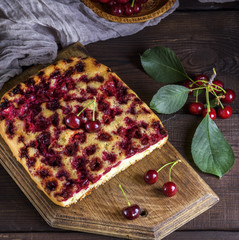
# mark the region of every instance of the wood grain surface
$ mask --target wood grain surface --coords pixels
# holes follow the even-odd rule
[[[35,240],[77,240],[81,239],[88,240],[116,240],[120,238],[108,237],[110,236],[103,236],[94,234],[88,234],[72,232],[64,232],[40,233],[30,232],[28,233],[6,233],[0,234],[0,239],[9,240],[30,240],[28,239]],[[170,239],[179,240],[200,240],[204,239],[217,240],[238,240],[238,233],[236,232],[214,231],[201,231],[199,235],[199,232],[191,231],[189,231],[185,232],[181,231],[177,231],[179,232],[175,232],[170,235]],[[164,238],[169,240],[169,237]]]
[[[16,161],[6,143],[0,137],[0,162],[5,169],[18,185],[44,219],[50,226],[64,229],[88,232],[133,239],[161,239],[205,211],[219,201],[218,197],[196,173],[169,142],[164,145],[162,149],[157,149],[138,163],[118,175],[103,186],[96,190],[89,196],[68,208],[63,208],[56,205],[49,200],[41,191],[37,189],[35,184],[20,164]],[[157,169],[166,163],[181,159],[182,162],[175,167],[173,171],[173,181],[177,184],[178,190],[177,195],[171,198],[165,198],[160,190],[163,184],[168,181],[168,169],[164,168],[160,174],[160,180],[153,186],[145,184],[143,177],[145,170],[150,169]],[[140,205],[146,215],[134,221],[128,221],[123,218],[120,210],[127,205],[125,201],[124,197],[118,187],[119,183],[125,186],[128,198]],[[58,55],[57,59],[66,59],[71,56],[85,56],[85,50],[78,42],[61,51]],[[1,96],[11,88],[13,83],[17,84],[38,71],[39,67],[34,66],[7,83],[1,91]]]
[[[155,26],[146,28],[142,31],[131,36],[94,43],[86,46],[87,50],[95,57],[105,64],[109,65],[133,90],[137,92],[142,99],[148,103],[162,84],[156,83],[145,74],[140,66],[139,55],[149,47],[160,45],[172,48],[183,62],[185,69],[193,76],[199,73],[205,73],[210,74],[212,67],[216,67],[219,79],[223,80],[226,87],[234,89],[239,96],[239,48],[238,42],[239,36],[239,2],[226,3],[222,4],[216,3],[209,3],[203,4],[198,1],[180,0],[180,6],[178,10]],[[238,161],[239,153],[239,114],[239,98],[238,96],[232,106],[234,113],[231,118],[226,120],[216,119],[216,123],[233,148],[236,156],[236,162],[232,170],[220,179],[200,172],[191,162],[190,149],[191,138],[200,119],[187,113],[186,108],[173,115],[159,115],[169,133],[169,140],[182,155],[216,193],[220,199],[219,203],[209,210],[205,212],[165,238],[165,240],[181,240],[202,239],[209,240],[216,239],[223,240],[239,239],[239,189],[239,165]],[[29,239],[67,239],[86,239],[117,240],[118,238],[80,232],[72,232],[49,227],[5,170],[0,165],[0,239],[18,239],[22,240]]]

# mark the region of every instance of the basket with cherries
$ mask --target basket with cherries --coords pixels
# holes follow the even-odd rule
[[[142,4],[146,3],[148,0],[108,0],[93,0],[91,1],[98,2],[104,5],[112,15],[120,17],[121,16],[130,16],[133,14],[137,14],[141,12],[142,8]]]

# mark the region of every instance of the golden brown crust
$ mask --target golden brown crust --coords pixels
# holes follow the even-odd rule
[[[43,69],[23,83],[4,94],[1,101],[0,110],[0,133],[16,158],[26,170],[37,185],[56,205],[67,206],[88,195],[91,191],[107,181],[118,173],[137,162],[156,148],[162,146],[167,140],[167,134],[161,122],[148,106],[143,102],[137,96],[116,74],[111,72],[109,68],[99,63],[93,58],[72,58],[68,60],[61,60],[55,64]],[[73,130],[66,127],[64,121],[69,111],[78,113],[80,108],[85,107],[92,99],[95,94],[97,100],[96,117],[101,123],[100,133],[87,133],[84,128]],[[81,117],[82,121],[87,121],[92,115],[92,106],[89,106]],[[41,134],[49,136],[49,143],[46,147],[39,139]],[[88,139],[76,144],[78,140],[74,140],[76,135],[83,135]],[[53,103],[57,102],[57,106],[53,109],[46,104]],[[8,102],[7,107],[3,107],[4,100]],[[57,116],[57,125],[52,119]],[[42,94],[43,89],[48,86],[47,90]],[[47,97],[45,101],[40,99]],[[93,144],[95,149],[91,150]],[[61,94],[59,98],[57,94]]]

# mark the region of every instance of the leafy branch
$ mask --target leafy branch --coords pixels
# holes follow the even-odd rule
[[[179,59],[173,51],[168,48],[162,47],[157,47],[151,48],[145,51],[141,57],[141,63],[146,73],[156,81],[170,84],[180,82],[188,79],[193,83],[190,85],[195,87],[190,89],[186,87],[178,85],[167,85],[159,89],[157,93],[153,97],[150,103],[150,107],[158,113],[171,114],[181,109],[187,101],[189,92],[193,90],[193,92],[197,103],[198,95],[201,94],[205,89],[206,99],[205,108],[208,110],[206,115],[196,129],[192,142],[191,149],[192,156],[195,163],[201,171],[221,177],[227,172],[229,171],[234,164],[235,158],[233,151],[230,145],[224,137],[213,120],[209,117],[210,108],[220,104],[223,109],[223,105],[219,99],[224,96],[216,95],[216,91],[225,95],[225,90],[219,86],[214,84],[213,81],[216,75],[215,69],[213,74],[209,82],[204,80],[194,81],[188,76]],[[209,101],[209,92],[216,97],[213,100]]]

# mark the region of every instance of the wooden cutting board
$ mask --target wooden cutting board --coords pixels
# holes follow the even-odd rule
[[[68,208],[63,208],[54,204],[39,190],[23,168],[16,160],[2,138],[0,138],[0,162],[48,224],[53,227],[71,230],[81,231],[100,234],[133,239],[161,239],[211,207],[220,199],[217,196],[209,187],[198,175],[169,142],[161,149],[157,149],[148,156],[115,177],[104,185],[93,191],[92,194],[76,204]],[[159,174],[159,179],[157,183],[153,185],[147,185],[143,179],[144,172],[149,169],[157,169],[166,163],[177,159],[181,159],[182,163],[176,165],[173,170],[172,175],[172,180],[177,184],[178,192],[175,196],[168,198],[164,197],[160,189],[161,189],[164,182],[168,181],[168,172],[169,168],[164,168]],[[142,216],[133,221],[124,219],[121,214],[121,209],[127,205],[123,195],[117,185],[122,184],[131,203],[137,203],[144,210]],[[0,93],[0,96],[19,82],[24,80],[29,76],[35,73],[44,66],[42,65],[30,68],[4,85]],[[61,51],[58,55],[57,59],[67,58],[71,56],[84,56],[87,54],[80,43],[76,43]]]

